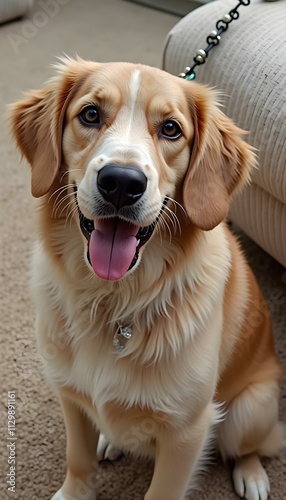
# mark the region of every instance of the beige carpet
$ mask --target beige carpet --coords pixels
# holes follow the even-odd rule
[[[55,0],[59,7],[55,17],[41,17],[42,9],[38,3],[33,11],[36,15],[32,26],[23,20],[0,27],[0,62],[1,124],[0,144],[1,154],[1,276],[2,284],[0,302],[1,332],[0,338],[1,416],[1,449],[0,454],[1,486],[0,499],[13,498],[19,500],[48,500],[61,484],[65,471],[65,435],[59,406],[43,379],[34,346],[33,334],[34,314],[27,290],[28,257],[32,242],[34,225],[33,204],[29,191],[29,172],[25,163],[19,164],[19,158],[9,137],[7,124],[4,117],[4,109],[6,104],[20,97],[20,91],[39,86],[52,73],[48,66],[54,59],[54,55],[64,52],[72,55],[77,52],[83,57],[98,60],[129,60],[160,66],[163,40],[168,31],[177,21],[176,17],[118,0]],[[249,240],[244,237],[246,251],[266,295],[273,314],[277,348],[285,364],[286,322],[286,272]],[[138,500],[143,498],[152,474],[151,464],[125,459],[115,464],[100,467],[98,474],[98,500]],[[194,500],[236,500],[232,490],[230,468],[223,468],[219,461],[215,461],[207,476],[202,478],[201,489],[190,496]],[[7,494],[6,475],[8,471],[7,424],[6,409],[7,391],[14,389],[17,393],[16,448],[17,452],[16,493]],[[285,453],[278,458],[265,462],[272,484],[271,500],[282,500],[286,498],[286,457]],[[285,415],[286,406],[284,385],[284,396],[281,400],[281,416]]]

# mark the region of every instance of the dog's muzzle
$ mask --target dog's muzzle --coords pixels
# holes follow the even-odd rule
[[[138,260],[140,250],[148,241],[151,237],[167,202],[167,199],[164,200],[160,213],[154,222],[148,226],[142,228],[133,222],[124,220],[119,217],[107,217],[99,218],[94,221],[86,218],[82,213],[77,202],[77,188],[75,184],[74,188],[81,230],[88,242],[87,253],[87,258],[95,273],[101,278],[106,280],[115,281],[120,279],[130,270],[134,267]],[[122,194],[120,199],[122,200]]]

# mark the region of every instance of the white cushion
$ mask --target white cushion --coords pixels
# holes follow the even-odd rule
[[[243,195],[234,200],[231,215],[234,221],[267,251],[286,266],[286,216],[285,212],[286,196],[286,31],[286,1],[266,2],[259,0],[252,0],[250,6],[241,6],[239,19],[231,23],[227,31],[222,34],[220,44],[211,50],[205,64],[196,68],[196,81],[207,84],[222,91],[222,100],[225,113],[241,127],[250,132],[247,140],[258,150],[259,168],[252,175],[254,186]],[[206,37],[215,28],[216,22],[237,4],[232,0],[221,0],[206,4],[192,12],[180,21],[171,31],[166,40],[164,53],[163,68],[170,73],[179,74],[186,65],[192,66],[192,59],[198,49],[207,47]],[[264,202],[269,196],[274,198],[273,202]],[[249,221],[250,213],[253,220]]]

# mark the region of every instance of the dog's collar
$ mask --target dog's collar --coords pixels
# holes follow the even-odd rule
[[[115,333],[113,339],[113,344],[117,351],[117,352],[121,352],[125,349],[126,345],[126,342],[131,338],[133,331],[132,333],[132,328],[131,326],[127,326],[119,325],[116,332]]]

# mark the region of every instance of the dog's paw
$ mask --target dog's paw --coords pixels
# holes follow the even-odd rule
[[[241,498],[245,498],[247,500],[267,500],[270,490],[270,483],[267,474],[260,461],[258,456],[254,455],[246,457],[242,457],[236,461],[236,464],[233,473],[233,478],[235,491]]]
[[[104,435],[104,434],[100,433],[97,449],[97,457],[99,461],[100,462],[105,460],[114,461],[119,460],[123,455],[122,451],[116,448],[111,444],[108,441]]]

